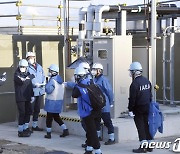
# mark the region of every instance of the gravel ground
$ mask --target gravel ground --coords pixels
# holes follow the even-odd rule
[[[32,146],[31,146],[24,144],[13,142],[5,140],[0,140],[0,146],[3,150],[3,154],[71,154],[66,152],[60,151],[49,151],[46,149],[42,147]]]

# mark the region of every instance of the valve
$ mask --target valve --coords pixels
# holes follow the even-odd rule
[[[20,16],[19,14],[17,17],[16,15],[16,20],[21,20],[22,18],[21,14]]]
[[[154,87],[154,88],[156,91],[159,90],[159,86],[156,84]]]
[[[16,6],[22,6],[22,0],[20,0],[16,2]]]

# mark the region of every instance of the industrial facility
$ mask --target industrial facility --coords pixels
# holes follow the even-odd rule
[[[180,65],[179,41],[180,37],[180,26],[178,26],[180,12],[180,8],[172,1],[168,1],[156,2],[148,0],[143,4],[126,6],[126,4],[110,5],[89,5],[88,7],[76,8],[79,13],[78,20],[79,28],[74,28],[69,26],[70,20],[69,12],[72,9],[68,1],[65,0],[57,6],[33,5],[29,5],[20,0],[9,2],[0,2],[0,5],[14,5],[18,8],[17,14],[10,15],[0,15],[1,21],[5,18],[15,18],[17,21],[17,26],[11,27],[0,27],[0,73],[7,72],[7,80],[0,90],[1,107],[0,110],[0,123],[10,122],[15,121],[17,117],[13,79],[14,72],[17,67],[19,60],[25,57],[27,51],[31,51],[35,52],[37,62],[41,64],[46,74],[48,66],[53,63],[57,64],[60,68],[59,73],[63,78],[64,81],[71,81],[74,71],[78,64],[83,61],[87,61],[91,65],[96,62],[100,62],[104,68],[104,74],[110,81],[112,85],[114,94],[114,106],[111,112],[115,122],[127,115],[127,109],[129,93],[129,87],[131,83],[131,79],[128,72],[129,66],[133,61],[138,61],[142,64],[143,70],[143,75],[150,79],[153,87],[152,93],[154,102],[156,101],[172,110],[176,110],[179,108],[180,98],[179,92],[180,90],[180,80],[178,79],[180,75],[179,65]],[[80,122],[77,113],[75,117],[77,100],[71,98],[72,89],[65,88],[64,100],[64,118],[67,122],[70,130],[74,130],[74,134],[82,135],[82,132],[77,132],[78,128],[74,123]],[[26,6],[57,9],[58,16],[38,16],[29,17],[20,13],[20,8]],[[29,25],[31,26],[22,26],[21,23],[24,20],[31,20],[32,22],[36,20],[55,21],[56,25],[52,27]],[[43,110],[43,103],[42,101],[41,124],[45,127],[45,113]],[[115,132],[119,132],[118,125]],[[174,135],[173,132],[169,135]]]

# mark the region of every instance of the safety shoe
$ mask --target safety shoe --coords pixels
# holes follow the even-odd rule
[[[26,132],[33,133],[33,130],[29,128],[28,128],[24,130]]]
[[[83,147],[81,148],[86,148],[87,146],[87,144],[85,143],[81,145]]]
[[[147,150],[146,148],[147,152],[152,152],[154,150],[151,148],[147,148]]]
[[[51,139],[51,132],[47,132],[47,133],[44,137],[44,138]]]
[[[115,144],[115,140],[113,140],[109,139],[108,141],[103,144],[108,145],[110,145]]]
[[[2,151],[4,150],[0,149],[0,153],[4,152]]]
[[[141,146],[137,149],[133,149],[132,152],[135,153],[146,153],[147,151],[147,149],[145,148],[141,148]]]
[[[100,137],[98,137],[99,141],[102,141],[102,138]]]
[[[83,154],[93,154],[92,151],[85,151],[85,153]]]
[[[63,132],[63,134],[59,136],[61,137],[65,137],[69,135],[69,133],[68,129],[64,129]]]
[[[30,137],[31,133],[26,132],[22,131],[24,132],[19,132],[18,130],[18,137]]]
[[[34,127],[36,128],[32,127],[32,131],[43,131],[43,129],[38,127],[39,126]]]

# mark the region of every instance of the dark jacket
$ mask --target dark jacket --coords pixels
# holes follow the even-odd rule
[[[34,79],[34,75],[30,75],[30,73],[29,72],[25,73],[21,73],[19,69],[20,68],[17,68],[14,74],[14,82],[15,92],[16,102],[29,101],[31,101],[31,97],[33,96],[33,88],[32,83],[31,81],[33,77]],[[22,81],[22,79],[25,79],[25,81]]]
[[[141,113],[147,113],[148,115],[149,109],[149,105],[151,101],[152,97],[151,90],[151,85],[150,81],[146,78],[142,76],[139,76],[134,79],[130,86],[129,97],[129,103],[128,107],[129,111],[133,111],[135,115],[136,114]]]

